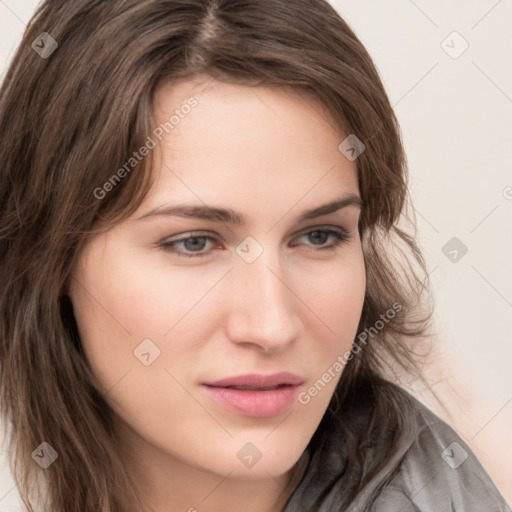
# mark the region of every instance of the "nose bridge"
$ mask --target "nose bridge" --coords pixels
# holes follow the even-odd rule
[[[229,334],[233,341],[256,344],[267,350],[276,349],[290,343],[296,337],[298,330],[298,319],[294,306],[294,297],[286,282],[279,259],[269,250],[265,250],[258,258],[250,263],[241,258],[236,261],[232,277],[234,281],[232,289],[231,308],[229,323]]]

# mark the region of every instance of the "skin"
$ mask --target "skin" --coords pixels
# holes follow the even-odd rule
[[[283,88],[226,84],[202,77],[159,87],[154,98],[155,126],[165,121],[192,95],[199,103],[154,149],[154,185],[142,205],[131,217],[88,241],[74,270],[70,294],[86,356],[101,389],[115,413],[120,451],[149,511],[248,512],[281,511],[306,467],[297,463],[326,410],[339,377],[339,372],[306,406],[295,400],[290,410],[271,418],[246,418],[215,403],[203,390],[201,382],[250,373],[270,374],[286,370],[304,378],[301,392],[313,385],[353,343],[362,309],[366,282],[362,249],[358,231],[360,208],[352,205],[314,219],[298,222],[301,213],[349,194],[359,195],[355,165],[337,149],[344,137],[323,105],[309,93]],[[160,215],[137,219],[155,207],[178,204],[209,205],[240,211],[248,220],[244,225]],[[144,338],[157,345],[161,354],[147,367],[133,354]],[[235,250],[249,236],[264,250],[254,262],[248,264]],[[243,465],[236,454],[249,441],[263,454],[253,467]],[[173,245],[175,251],[205,253],[206,257],[184,257],[163,248],[161,242],[194,236],[214,236]],[[325,227],[348,232],[348,239],[336,247],[333,235],[313,233]]]

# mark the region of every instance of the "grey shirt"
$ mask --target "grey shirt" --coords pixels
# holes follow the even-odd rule
[[[398,449],[387,461],[385,466],[359,493],[343,512],[512,512],[503,498],[471,450],[454,430],[423,405],[403,390],[413,404],[409,422],[401,438]],[[340,504],[344,501],[349,475],[344,471],[347,452],[341,429],[332,428],[326,441],[316,453],[310,455],[307,468],[298,486],[288,501],[283,512],[331,512],[340,511]],[[356,415],[365,416],[365,410],[359,410]]]

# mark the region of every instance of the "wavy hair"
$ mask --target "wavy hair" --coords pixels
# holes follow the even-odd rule
[[[354,133],[366,149],[356,160],[359,188],[363,203],[359,227],[367,276],[367,287],[358,333],[375,326],[392,304],[400,304],[400,311],[348,361],[325,416],[337,419],[349,442],[349,471],[353,471],[350,496],[355,496],[378,471],[393,450],[405,420],[400,396],[379,384],[394,365],[410,374],[420,374],[415,347],[426,334],[431,313],[417,314],[429,285],[425,263],[413,235],[398,224],[412,221],[407,186],[407,166],[398,123],[373,60],[352,30],[326,0],[46,0],[38,7],[11,62],[0,91],[0,408],[8,429],[5,440],[10,467],[25,505],[33,512],[33,500],[59,512],[122,512],[141,503],[117,452],[111,410],[102,394],[93,386],[93,374],[84,355],[67,290],[75,258],[91,237],[135,212],[152,184],[152,158],[150,154],[100,201],[94,194],[148,138],[152,128],[152,104],[155,91],[160,84],[205,75],[224,82],[266,86],[291,86],[312,92],[325,104],[343,136]],[[362,432],[350,432],[343,415],[364,383],[373,397],[373,419]],[[32,460],[33,451],[44,441],[57,449],[59,462],[44,471]],[[365,460],[364,445],[385,431],[394,433],[381,457]],[[317,450],[326,428],[322,420],[308,448]],[[38,53],[33,44],[53,51],[50,55]],[[55,48],[44,31],[59,45]]]

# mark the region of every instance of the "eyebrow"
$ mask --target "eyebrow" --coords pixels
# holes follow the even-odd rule
[[[246,224],[246,219],[244,215],[231,209],[220,208],[207,205],[200,205],[194,206],[188,205],[178,205],[176,206],[163,206],[155,208],[147,212],[136,220],[140,220],[154,216],[173,216],[219,222],[240,226]],[[309,210],[303,212],[298,219],[299,222],[312,219],[335,212],[346,207],[353,206],[361,208],[363,204],[362,198],[354,194],[349,194],[345,196]]]

